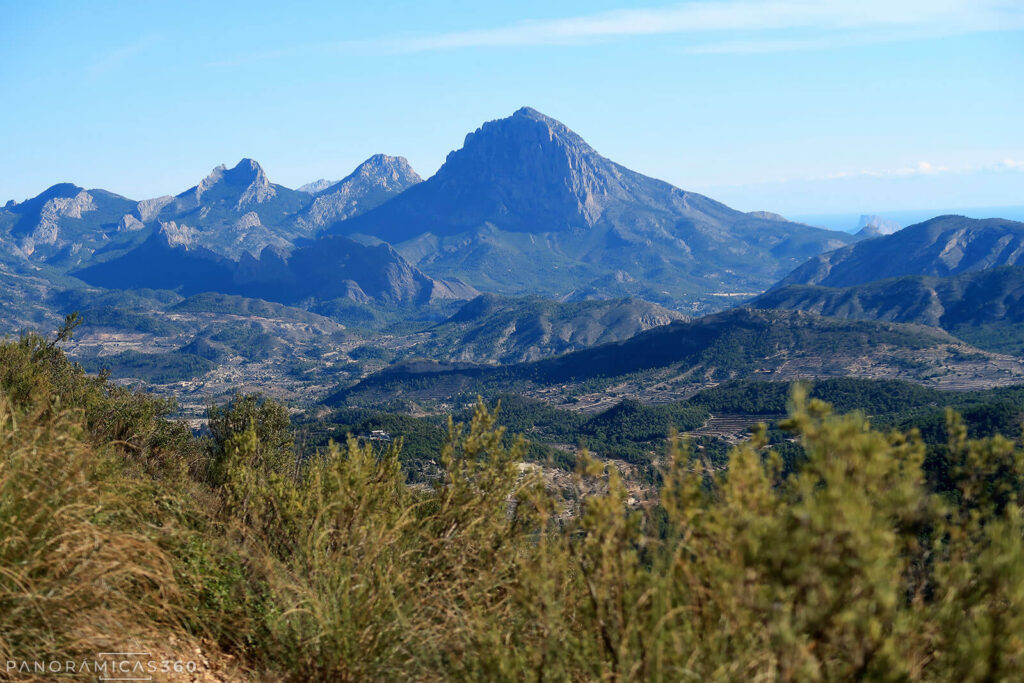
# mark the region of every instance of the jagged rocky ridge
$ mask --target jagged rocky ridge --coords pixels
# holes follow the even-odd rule
[[[314,230],[359,214],[376,207],[422,180],[405,158],[378,154],[359,165],[348,177],[313,191],[314,200],[298,217],[299,224]]]
[[[289,249],[299,240],[313,236],[328,222],[369,210],[420,180],[404,158],[376,155],[359,165],[348,177],[315,193],[299,192],[271,182],[262,167],[252,159],[243,159],[234,167],[219,166],[200,182],[180,194],[136,201],[102,190],[87,190],[66,182],[59,184],[24,202],[9,201],[0,211],[0,244],[7,253],[37,263],[47,263],[61,267],[81,267],[139,245],[147,236],[164,231],[174,232],[187,231],[192,243],[237,261],[245,252],[256,257],[267,245]]]

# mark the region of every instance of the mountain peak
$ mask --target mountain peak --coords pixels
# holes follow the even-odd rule
[[[347,176],[341,180],[321,188],[313,193],[316,197],[300,219],[303,224],[317,229],[336,221],[343,221],[378,206],[408,188],[422,182],[422,178],[415,172],[404,157],[375,154],[360,164]]]
[[[468,146],[473,138],[480,137],[482,133],[494,135],[499,130],[511,140],[528,143],[556,143],[568,148],[574,148],[586,154],[598,155],[580,136],[563,123],[532,108],[524,106],[507,117],[487,122],[474,132],[467,135],[464,145]]]
[[[529,118],[535,120],[542,120],[542,121],[559,123],[554,119],[531,107],[527,106],[523,106],[512,114],[513,117]]]
[[[264,170],[259,163],[252,159],[248,158],[243,158],[236,166],[223,174],[224,180],[232,185],[245,186],[256,184],[263,187],[269,187],[271,184]]]
[[[77,196],[84,189],[72,183],[65,182],[56,184],[48,188],[37,197],[46,200],[61,197],[68,198]]]
[[[518,230],[569,230],[590,228],[602,216],[605,197],[623,194],[618,167],[597,153],[578,135],[562,123],[525,106],[508,117],[487,122],[466,137],[463,147],[449,154],[444,164],[429,182],[444,190],[447,202],[459,213],[469,213],[457,207],[474,207],[481,216],[501,217],[499,228]]]
[[[343,182],[357,176],[371,176],[377,178],[385,178],[402,182],[407,186],[420,182],[422,179],[413,169],[406,158],[399,156],[391,156],[383,154],[375,154],[360,164]]]
[[[242,158],[231,170],[231,174],[237,174],[252,177],[265,176],[265,172],[258,162],[250,158]]]
[[[250,158],[244,158],[230,170],[223,164],[215,167],[212,172],[191,190],[184,192],[180,197],[192,194],[197,205],[206,193],[218,186],[235,190],[241,189],[241,193],[237,201],[236,208],[240,209],[255,203],[261,203],[276,196],[276,190],[263,169],[256,161]]]
[[[635,173],[603,157],[566,125],[532,108],[524,106],[505,118],[489,121],[467,135],[463,147],[450,153],[436,175],[386,205],[392,215],[375,212],[370,227],[371,217],[345,226],[393,242],[427,232],[444,237],[488,224],[502,231],[542,233],[587,233],[610,214],[626,217],[622,222],[624,231],[670,220],[666,217],[683,210],[686,195],[667,184]],[[429,198],[430,207],[419,206]],[[651,206],[659,206],[651,218]]]

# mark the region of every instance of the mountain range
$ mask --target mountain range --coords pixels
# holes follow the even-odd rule
[[[726,301],[715,296],[761,291],[808,257],[852,242],[853,236],[794,223],[767,212],[742,213],[711,199],[635,172],[601,156],[567,126],[528,107],[483,125],[427,180],[422,180],[403,157],[373,156],[339,182],[316,182],[296,191],[272,182],[259,164],[246,158],[233,167],[220,166],[184,193],[137,202],[108,192],[61,184],[23,203],[9,202],[0,212],[0,242],[8,255],[33,265],[44,264],[102,287],[151,287],[271,296],[290,303],[309,297],[349,296],[357,300],[430,300],[424,291],[448,292],[442,296],[473,296],[478,290],[517,295],[540,294],[567,300],[635,296],[680,308],[721,307]],[[332,259],[359,264],[358,272],[332,271]],[[366,252],[384,241],[395,248]]]
[[[220,166],[185,192],[142,201],[63,182],[24,202],[9,202],[0,209],[0,278],[7,327],[52,319],[51,300],[72,300],[92,316],[89,347],[96,364],[110,334],[133,345],[119,366],[124,373],[147,368],[144,350],[159,351],[162,365],[147,376],[196,379],[212,372],[224,388],[233,380],[214,369],[217,358],[231,358],[232,370],[259,376],[287,354],[289,339],[305,339],[305,356],[273,376],[300,384],[322,356],[334,358],[314,373],[320,386],[352,383],[398,359],[406,362],[365,380],[362,388],[408,376],[425,385],[462,377],[548,386],[642,375],[652,380],[627,380],[639,395],[757,374],[793,377],[895,374],[923,382],[989,382],[1016,377],[1017,365],[977,349],[1019,355],[1024,348],[1024,223],[942,216],[902,229],[866,215],[859,235],[813,228],[765,211],[744,212],[623,167],[601,155],[565,125],[528,107],[472,131],[433,176],[423,180],[401,156],[374,155],[339,181],[315,181],[295,190],[272,182],[259,163],[245,158],[233,167]],[[214,296],[254,309],[273,301],[266,323],[237,329],[229,311],[189,311],[195,319],[183,327],[165,302]],[[305,331],[295,309],[330,317],[338,329]],[[150,303],[127,313],[95,300],[120,301],[144,289]],[[224,329],[202,329],[205,315],[216,315]],[[751,307],[688,319],[747,301]]]
[[[9,201],[0,211],[0,242],[6,251],[37,263],[47,262],[64,267],[88,265],[139,245],[145,238],[162,231],[189,233],[192,242],[214,253],[236,260],[246,253],[256,257],[267,246],[291,249],[297,240],[314,235],[325,223],[371,209],[420,180],[404,158],[375,155],[358,166],[349,176],[314,193],[301,192],[271,182],[262,167],[253,159],[243,159],[231,169],[221,165],[192,187],[176,195],[136,201],[100,189],[86,190],[69,183],[56,184],[36,197],[20,203]]]

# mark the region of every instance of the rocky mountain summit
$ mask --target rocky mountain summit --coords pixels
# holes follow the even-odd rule
[[[223,165],[217,167],[205,178],[196,185],[166,201],[152,219],[160,224],[172,221],[180,225],[186,225],[196,230],[196,241],[214,252],[236,259],[244,252],[256,255],[267,245],[286,247],[305,232],[295,225],[295,216],[309,203],[308,195],[271,182],[262,167],[253,159],[243,159],[234,167],[229,169]]]
[[[422,180],[405,158],[377,154],[363,162],[348,176],[340,181],[315,189],[304,190],[316,196],[312,202],[297,219],[301,224],[315,230],[332,223],[346,219],[376,207]]]
[[[764,216],[741,213],[709,198],[639,174],[602,156],[565,125],[526,106],[505,119],[488,122],[467,136],[463,147],[451,153],[435,175],[369,212],[331,225],[329,233],[365,235],[395,244],[406,257],[434,276],[458,276],[480,288],[509,293],[536,291],[561,295],[600,281],[608,292],[641,294],[654,300],[669,300],[685,292],[763,288],[803,258],[851,242],[852,236]],[[606,279],[618,271],[629,277],[610,284]]]
[[[312,237],[325,223],[358,214],[380,204],[420,180],[404,158],[374,155],[340,182],[327,184],[318,192],[303,192],[272,183],[263,168],[253,159],[243,159],[231,169],[221,164],[197,184],[178,194],[137,201],[100,189],[86,190],[71,183],[61,183],[24,202],[8,201],[0,210],[0,252],[35,263],[46,263],[62,268],[81,268],[125,250],[135,248],[150,235],[169,229],[177,233],[187,229],[191,240],[213,252],[237,261],[245,253],[255,257],[267,246],[289,249],[300,239]]]
[[[73,260],[82,249],[89,251],[107,243],[126,228],[119,223],[123,216],[134,209],[135,202],[119,195],[98,189],[86,190],[71,183],[60,183],[49,188],[37,196],[22,202],[8,202],[0,211],[0,248],[9,254],[35,262]]]

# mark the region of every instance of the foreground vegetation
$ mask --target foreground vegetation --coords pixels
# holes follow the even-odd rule
[[[210,435],[198,439],[169,418],[173,405],[120,388],[68,362],[57,344],[28,335],[0,346],[0,659],[76,658],[128,643],[203,648],[232,659],[232,676],[312,680],[412,679],[895,680],[1017,680],[1024,663],[1024,449],[1003,435],[972,440],[956,413],[949,413],[940,488],[924,472],[926,448],[915,430],[879,432],[860,414],[834,415],[829,405],[795,389],[783,429],[802,446],[800,459],[785,466],[763,429],[729,454],[727,468],[705,462],[675,440],[660,465],[658,505],[632,508],[617,470],[581,453],[577,467],[578,490],[600,491],[580,501],[555,497],[532,470],[519,467],[528,445],[507,439],[494,412],[480,405],[465,426],[451,424],[435,455],[440,474],[427,485],[408,486],[398,444],[383,452],[353,439],[298,458],[282,406],[248,395],[210,410]]]

